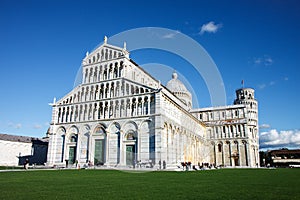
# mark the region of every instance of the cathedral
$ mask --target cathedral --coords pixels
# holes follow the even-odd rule
[[[236,90],[236,99],[232,105],[218,107],[200,108],[192,108],[192,95],[174,72],[170,81],[164,86],[130,58],[125,46],[119,47],[108,44],[105,36],[104,43],[92,52],[87,54],[82,63],[82,83],[80,84],[58,101],[54,101],[52,105],[52,119],[48,134],[49,140],[47,160],[47,165],[65,165],[63,163],[84,165],[89,162],[96,166],[102,166],[118,168],[147,167],[159,168],[163,163],[166,168],[175,168],[183,162],[189,162],[196,166],[200,163],[208,163],[215,166],[232,167],[255,167],[259,165],[258,114],[257,102],[254,96],[254,90],[250,88],[243,88]]]

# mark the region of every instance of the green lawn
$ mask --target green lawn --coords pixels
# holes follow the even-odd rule
[[[121,171],[103,170],[53,170],[10,172],[0,172],[0,199],[107,199],[210,199],[300,199],[300,169],[222,169],[220,170],[212,170],[188,172],[167,172],[159,171],[155,172],[131,173]]]

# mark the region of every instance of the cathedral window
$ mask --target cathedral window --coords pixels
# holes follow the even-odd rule
[[[220,144],[218,144],[218,152],[222,152],[222,145]]]
[[[108,58],[108,49],[106,49],[105,54],[105,60],[109,59]]]
[[[77,142],[77,137],[74,135],[72,135],[70,139],[70,142]]]
[[[101,55],[101,60],[103,60],[104,56],[104,50],[102,48]]]
[[[105,129],[104,131],[103,127],[99,126],[95,129],[95,134],[104,135],[105,133]]]
[[[135,140],[134,136],[135,135],[131,132],[127,134],[126,139],[129,140]]]
[[[112,50],[110,50],[109,53],[109,59],[112,59]]]

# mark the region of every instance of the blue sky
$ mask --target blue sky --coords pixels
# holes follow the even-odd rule
[[[51,107],[47,105],[55,97],[60,98],[72,90],[77,71],[86,52],[92,50],[103,41],[104,35],[111,36],[130,29],[142,27],[162,27],[178,31],[192,38],[204,47],[216,64],[222,76],[227,94],[227,104],[232,104],[236,89],[241,87],[241,80],[245,80],[245,86],[254,88],[259,102],[259,118],[261,141],[261,147],[268,148],[287,147],[300,148],[300,125],[299,121],[300,101],[299,85],[300,47],[300,4],[296,1],[204,1],[105,1],[24,1],[0,0],[0,87],[1,93],[0,116],[0,132],[4,133],[37,137],[45,136],[51,117]],[[161,63],[181,72],[191,85],[197,81],[197,95],[200,107],[206,107],[211,105],[208,91],[201,77],[197,80],[185,69],[189,68],[188,63],[184,60],[170,53],[156,50],[140,50],[131,52],[131,56],[138,64],[153,63]]]

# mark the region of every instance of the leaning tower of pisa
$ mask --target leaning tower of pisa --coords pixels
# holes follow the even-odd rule
[[[249,140],[249,144],[250,159],[253,165],[259,165],[259,137],[258,132],[259,134],[258,125],[258,103],[254,95],[255,90],[251,88],[241,88],[236,90],[236,98],[234,102],[235,105],[242,104],[246,106],[247,112],[247,123],[246,134]]]

